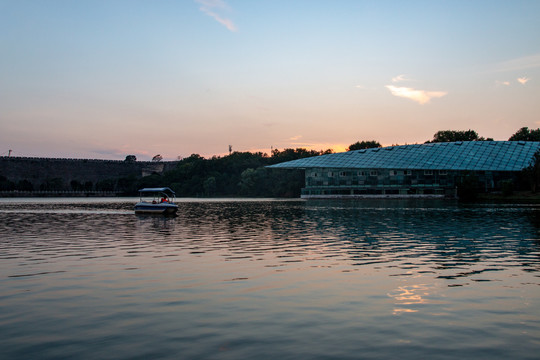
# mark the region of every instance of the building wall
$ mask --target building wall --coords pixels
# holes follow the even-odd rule
[[[15,183],[26,180],[33,184],[34,189],[38,189],[41,184],[52,179],[60,179],[68,191],[71,181],[75,180],[81,182],[85,182],[89,181],[95,184],[100,181],[133,176],[137,178],[149,175],[153,173],[162,173],[175,167],[178,162],[149,162],[141,161],[129,162],[118,160],[75,159],[47,158],[5,157],[0,157],[0,175]]]
[[[472,172],[437,170],[376,169],[360,169],[312,168],[305,171],[305,187],[302,191],[303,197],[316,196],[404,196],[421,195],[454,197],[456,193],[456,187],[463,177]],[[512,179],[516,174],[508,173],[482,171],[471,173],[477,178],[481,191],[491,191],[499,189],[501,181],[505,179]]]

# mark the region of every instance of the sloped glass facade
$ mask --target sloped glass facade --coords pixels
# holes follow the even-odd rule
[[[540,142],[486,141],[488,142],[462,142],[396,146],[376,149],[357,150],[290,161],[270,166],[272,168],[288,168],[305,169],[305,187],[302,191],[302,197],[365,196],[455,196],[457,183],[465,176],[474,175],[481,189],[487,192],[500,189],[502,181],[514,180],[519,172],[530,164],[536,151],[540,148]]]

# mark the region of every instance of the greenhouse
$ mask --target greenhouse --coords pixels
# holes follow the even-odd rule
[[[433,143],[385,147],[350,151],[307,158],[271,165],[270,168],[297,169],[305,169],[305,186],[302,190],[302,198],[325,197],[455,197],[458,184],[466,177],[474,177],[480,190],[484,192],[499,191],[505,182],[516,182],[521,171],[532,163],[535,154],[540,148],[540,142],[508,141],[472,141],[466,142]]]

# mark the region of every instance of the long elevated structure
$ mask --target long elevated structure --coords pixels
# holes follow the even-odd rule
[[[31,184],[34,190],[38,190],[43,185],[55,179],[58,186],[57,190],[67,191],[72,190],[71,182],[75,181],[83,184],[88,181],[94,185],[103,180],[133,177],[137,179],[154,173],[161,174],[176,167],[178,163],[177,161],[136,161],[114,160],[86,159],[51,158],[13,157],[1,156],[0,161],[0,176],[14,183],[25,181]]]
[[[376,196],[455,196],[457,185],[465,175],[474,175],[485,192],[499,190],[503,181],[515,181],[519,172],[531,164],[535,154],[540,148],[540,142],[508,141],[472,141],[466,142],[433,143],[385,147],[351,151],[300,159],[268,166],[274,168],[305,169],[305,187],[302,191],[302,197],[307,198],[313,197]]]

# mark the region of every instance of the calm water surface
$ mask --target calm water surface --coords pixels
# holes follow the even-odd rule
[[[420,359],[539,359],[540,347],[540,207],[532,205],[465,205],[435,201],[367,201],[181,200],[177,217],[137,216],[131,212],[135,199],[0,199],[0,359],[249,359]]]

